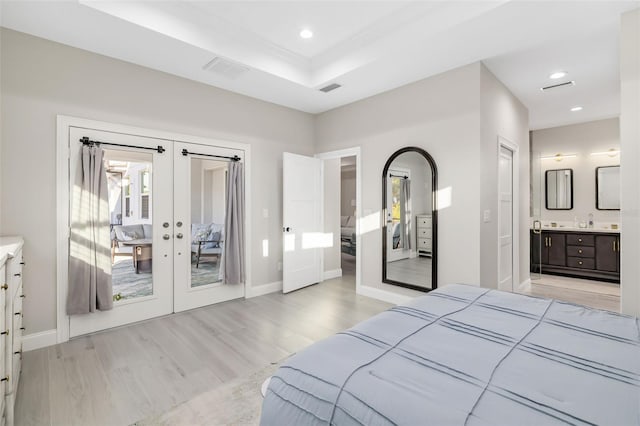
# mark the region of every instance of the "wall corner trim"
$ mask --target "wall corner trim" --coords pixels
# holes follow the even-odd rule
[[[397,305],[409,302],[413,297],[396,293],[381,289],[375,288],[368,286],[359,286],[356,292],[361,295]]]
[[[278,281],[270,283],[254,286],[247,286],[245,298],[251,298],[282,291],[283,285],[282,281]]]
[[[323,273],[323,281],[326,280],[342,277],[342,270],[343,269],[339,268],[337,269],[325,271]]]
[[[23,351],[29,351],[55,345],[57,344],[57,329],[54,329],[26,335],[22,337],[23,345]]]

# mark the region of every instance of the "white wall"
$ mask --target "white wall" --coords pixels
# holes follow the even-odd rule
[[[450,196],[440,197],[438,256],[438,284],[457,282],[479,285],[480,281],[480,246],[478,213],[479,209],[480,141],[480,103],[479,90],[480,66],[476,63],[419,81],[316,116],[316,149],[320,152],[361,146],[362,178],[362,240],[358,249],[362,255],[362,285],[369,288],[386,290],[397,294],[416,295],[421,293],[382,283],[382,247],[380,234],[381,190],[382,169],[389,156],[398,149],[408,146],[421,147],[432,155],[438,168],[439,189]]]
[[[350,166],[345,169],[341,169],[341,216],[355,216],[356,206],[352,204],[356,201],[356,169]]]
[[[622,15],[622,20],[620,42],[621,76],[621,104],[620,127],[621,161],[621,307],[623,313],[640,316],[640,237],[640,119],[640,8]]]
[[[513,231],[519,233],[519,277],[514,277],[514,287],[529,279],[529,233],[528,229],[529,215],[529,135],[528,110],[485,66],[481,64],[480,75],[481,123],[480,127],[481,141],[481,176],[480,180],[481,206],[475,213],[475,220],[481,224],[481,282],[483,287],[497,288],[498,280],[498,136],[502,137],[519,146],[519,200],[514,200],[514,206],[519,206],[519,229]],[[490,210],[490,222],[483,222],[483,216],[485,210]],[[518,165],[514,163],[514,168]]]
[[[310,155],[314,153],[314,118],[310,115],[163,73],[2,28],[1,52],[2,132],[2,215],[0,226],[3,234],[19,234],[25,237],[24,253],[28,263],[24,275],[25,290],[32,296],[25,300],[25,325],[31,334],[56,328],[56,190],[56,116],[60,114],[251,144],[254,161],[252,165],[252,198],[253,214],[250,218],[254,240],[249,242],[252,255],[253,286],[280,281],[282,273],[276,269],[281,258],[282,151]],[[269,257],[263,257],[262,242],[266,238],[270,243]],[[268,219],[262,216],[263,209],[268,209]]]
[[[332,233],[332,246],[324,249],[324,271],[334,271],[341,268],[340,214],[341,186],[341,175],[340,158],[324,160],[324,219],[325,233]]]
[[[544,222],[553,221],[573,221],[576,215],[580,221],[587,221],[589,213],[593,213],[595,222],[610,223],[619,223],[621,214],[617,211],[596,210],[596,195],[595,172],[596,167],[616,165],[620,165],[620,156],[610,157],[605,155],[591,156],[590,153],[607,151],[611,148],[620,149],[620,130],[618,117],[609,119],[533,131],[531,132],[532,166],[532,173],[539,174],[540,184],[533,188],[536,195],[534,209],[539,209],[539,216]],[[546,210],[545,205],[546,192],[545,187],[545,172],[549,170],[566,168],[573,169],[573,210]],[[559,161],[552,159],[538,160],[539,156],[551,156],[558,153],[577,154],[576,158],[566,158]]]

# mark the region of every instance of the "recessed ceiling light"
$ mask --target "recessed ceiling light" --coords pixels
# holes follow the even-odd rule
[[[313,37],[313,33],[311,30],[307,29],[302,29],[299,34],[301,38],[306,39],[308,39]]]
[[[552,79],[558,79],[566,76],[567,74],[567,72],[562,71],[558,71],[549,75],[549,78]]]
[[[575,106],[570,109],[570,111],[575,112],[580,111],[584,108],[581,106]]]

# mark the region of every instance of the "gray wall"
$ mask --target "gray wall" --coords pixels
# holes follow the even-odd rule
[[[530,246],[528,226],[529,220],[529,139],[528,109],[482,64],[480,70],[481,125],[480,129],[481,139],[481,173],[480,184],[481,204],[475,219],[481,224],[480,248],[481,258],[481,282],[483,287],[497,288],[498,284],[498,151],[498,135],[519,145],[520,168],[519,183],[520,199],[516,202],[519,207],[519,230],[513,232],[519,232],[519,277],[514,277],[514,288],[529,279],[529,250]],[[483,222],[484,210],[491,210],[490,222]]]
[[[25,327],[32,333],[56,328],[56,139],[56,115],[61,114],[252,144],[252,196],[253,214],[251,218],[253,241],[249,242],[252,252],[253,287],[281,280],[281,272],[277,270],[277,262],[281,259],[282,151],[309,155],[314,153],[314,120],[311,115],[271,104],[163,73],[2,28],[1,52],[2,134],[3,143],[1,150],[2,210],[0,225],[1,233],[23,235],[26,242],[24,251],[27,262],[24,279],[25,291],[32,296],[25,300]],[[270,256],[262,257],[262,242],[265,238],[270,241]],[[265,219],[262,215],[263,208],[269,209],[269,217]]]
[[[532,162],[532,173],[539,174],[540,185],[534,186],[534,209],[538,209],[539,216],[545,223],[549,221],[568,221],[573,222],[576,216],[582,221],[588,221],[588,213],[593,213],[595,222],[618,223],[620,219],[619,211],[602,211],[595,208],[596,202],[595,191],[595,167],[616,165],[620,165],[620,156],[610,157],[606,155],[593,156],[589,153],[606,151],[611,148],[620,149],[620,127],[618,118],[607,119],[572,125],[532,131],[531,136],[531,142],[533,155]],[[573,170],[573,202],[573,210],[546,210],[545,205],[546,192],[544,187],[545,174],[547,170],[568,168]],[[555,155],[556,153],[577,154],[576,158],[566,158],[559,162],[552,159],[539,160],[539,155]]]
[[[640,237],[640,192],[638,188],[640,181],[640,119],[640,57],[640,8],[622,15],[622,20],[620,40],[621,78],[621,112],[620,119],[621,163],[621,311],[627,314],[640,316],[640,263]]]
[[[480,66],[476,63],[419,81],[316,116],[316,148],[318,153],[360,146],[363,184],[360,210],[363,216],[362,243],[358,248],[362,254],[362,285],[372,289],[380,289],[407,295],[418,295],[420,293],[381,283],[381,240],[380,236],[381,212],[381,177],[384,164],[391,154],[402,147],[420,146],[432,155],[438,167],[439,188],[450,195],[448,205],[441,205],[439,213],[439,266],[438,284],[458,282],[478,285],[480,281],[480,242],[478,213],[480,203],[479,188],[480,164],[480,101],[479,92]],[[440,201],[445,202],[447,198],[443,196]]]
[[[325,233],[332,233],[332,246],[324,249],[324,271],[333,271],[341,268],[340,224],[340,200],[341,196],[340,185],[340,158],[324,160],[324,217]]]
[[[355,168],[349,168],[346,170],[341,170],[341,183],[340,181],[341,189],[341,216],[355,216],[356,206],[352,206],[352,201],[356,201],[356,172]]]

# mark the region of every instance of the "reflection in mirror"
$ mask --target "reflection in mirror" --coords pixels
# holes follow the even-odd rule
[[[216,283],[221,281],[221,267],[224,239],[224,227],[226,203],[226,185],[227,163],[219,161],[196,158],[194,156],[191,160],[191,287],[198,287]]]
[[[606,167],[596,167],[596,208],[599,210],[620,210],[620,166],[610,166]]]
[[[547,170],[545,174],[546,198],[546,210],[571,210],[573,207],[573,169],[559,169],[557,170]]]
[[[436,233],[437,218],[435,212],[436,169],[432,158],[424,151],[418,148],[405,148],[392,155],[385,166],[383,174],[383,210],[385,214],[385,223],[383,227],[383,282],[425,291],[436,288]]]

